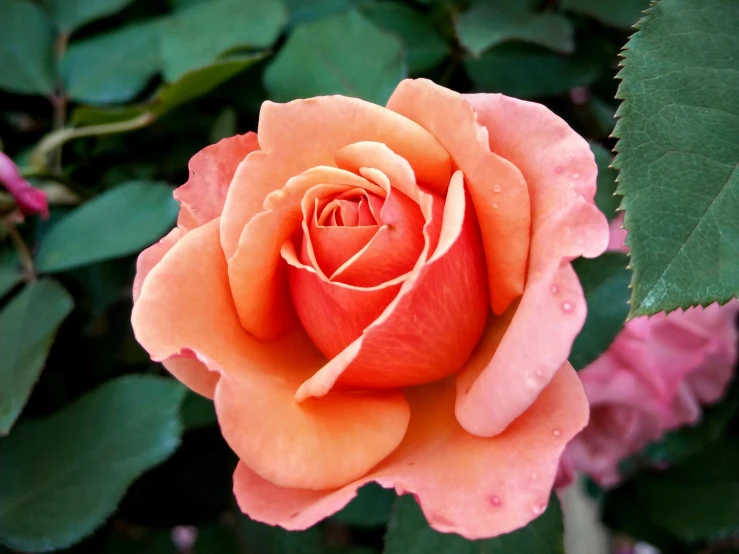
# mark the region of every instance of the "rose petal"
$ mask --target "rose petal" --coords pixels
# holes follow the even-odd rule
[[[259,139],[263,152],[252,154],[240,166],[229,189],[222,219],[222,238],[224,250],[228,259],[236,250],[241,232],[249,220],[262,210],[262,203],[268,194],[283,187],[290,178],[318,165],[334,165],[334,154],[346,145],[360,141],[373,141],[386,144],[396,153],[408,160],[416,173],[419,184],[443,194],[451,175],[451,162],[448,154],[434,137],[415,123],[379,106],[357,99],[337,96],[297,100],[284,104],[265,102],[260,112]]]
[[[208,370],[206,366],[192,355],[176,355],[162,361],[163,365],[177,378],[194,391],[208,398],[212,398],[219,375]],[[184,236],[185,232],[179,228],[175,228],[157,243],[143,251],[137,259],[137,270],[133,285],[133,297],[134,303],[138,300],[144,281],[153,268],[158,264],[167,252]]]
[[[415,121],[432,133],[450,153],[456,165],[462,170],[477,213],[486,257],[491,307],[496,314],[501,314],[523,292],[527,259],[529,251],[530,225],[529,192],[520,171],[507,160],[490,151],[486,129],[478,123],[474,108],[460,95],[425,79],[401,81],[386,107]]]
[[[306,193],[313,187],[320,184],[335,184],[341,186],[336,190],[374,186],[365,179],[349,172],[329,167],[315,167],[290,180],[285,187],[269,196],[265,202],[265,210],[250,220],[243,230],[238,249],[228,263],[228,273],[231,290],[241,324],[245,330],[261,340],[270,340],[294,326],[297,321],[288,289],[286,267],[280,256],[280,249],[284,241],[300,228],[302,217],[301,202]]]
[[[574,339],[584,324],[586,306],[579,281],[569,262],[577,256],[595,257],[606,249],[609,237],[607,220],[594,204],[597,168],[589,145],[563,121],[544,106],[499,95],[467,95],[481,122],[489,131],[491,149],[512,162],[520,169],[528,184],[532,213],[532,238],[526,289],[510,326],[486,369],[477,378],[473,372],[460,372],[456,412],[461,424],[471,433],[490,437],[500,432],[528,408],[568,356]]]
[[[299,405],[294,402],[293,395],[298,384],[317,369],[325,360],[300,330],[269,344],[258,342],[241,328],[229,294],[226,262],[220,246],[219,221],[214,220],[186,234],[151,272],[145,281],[133,312],[132,323],[137,338],[155,360],[166,359],[175,354],[192,352],[211,369],[222,373],[215,392],[216,409],[224,437],[244,463],[260,475],[284,486],[311,488],[337,487],[359,477],[394,450],[404,436],[409,416],[409,408],[401,393],[362,394],[338,393],[327,398]]]
[[[373,287],[410,272],[418,261],[424,247],[423,229],[425,221],[419,205],[399,190],[393,188],[389,179],[380,171],[374,168],[364,170],[365,177],[375,182],[380,182],[387,191],[387,195],[380,211],[378,223],[381,227],[366,245],[331,274],[331,280],[360,287]],[[302,263],[308,263],[304,258]]]
[[[483,257],[473,210],[466,208],[464,185],[461,172],[456,172],[449,186],[438,247],[429,261],[403,284],[397,297],[376,321],[366,328],[360,337],[301,386],[296,396],[298,400],[327,394],[333,386],[365,388],[400,387],[432,381],[453,373],[468,358],[482,331],[488,311]]]
[[[204,224],[221,215],[225,202],[227,192],[237,167],[249,153],[260,149],[256,133],[250,132],[245,134],[222,139],[217,143],[203,148],[190,159],[188,166],[190,176],[188,181],[174,191],[174,197],[179,201],[181,209],[178,219],[178,225],[185,229],[191,229]]]
[[[405,438],[396,451],[363,478],[343,488],[332,491],[313,491],[283,488],[261,478],[241,463],[236,469],[234,489],[240,508],[253,519],[292,530],[305,529],[342,508],[354,497],[358,488],[373,480],[385,487],[394,487],[399,494],[412,493],[417,497],[430,524],[439,531],[457,533],[469,539],[490,537],[509,532],[525,525],[539,515],[547,505],[562,451],[569,440],[587,423],[588,405],[575,371],[566,363],[527,412],[503,433],[493,438],[480,438],[465,432],[453,417],[454,387],[452,379],[409,390],[411,421]]]

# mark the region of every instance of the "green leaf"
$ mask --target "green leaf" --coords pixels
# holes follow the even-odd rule
[[[325,554],[323,535],[319,527],[315,526],[303,531],[287,531],[281,527],[266,525],[252,520],[244,516],[238,520],[238,532],[243,551],[264,554]],[[213,554],[222,554],[218,552]]]
[[[595,200],[596,205],[606,216],[610,222],[616,217],[618,208],[620,203],[620,197],[614,195],[616,188],[616,180],[618,173],[615,169],[611,167],[613,157],[610,152],[598,144],[593,142],[589,142],[592,151],[598,168],[597,189]]]
[[[581,282],[587,303],[587,316],[584,326],[574,342],[569,360],[575,369],[582,369],[599,357],[611,344],[623,327],[628,313],[630,271],[627,269],[628,259],[626,255],[616,252],[608,252],[595,259],[577,259],[572,263]]]
[[[476,57],[486,50],[501,43],[512,40],[518,40],[540,45],[564,54],[572,53],[575,49],[574,38],[574,28],[566,17],[553,13],[538,13],[522,10],[517,1],[498,4],[487,2],[477,3],[456,19],[456,28],[460,43]]]
[[[375,483],[371,483],[361,488],[355,498],[343,509],[334,515],[333,519],[343,524],[365,527],[385,526],[390,518],[393,505],[397,497],[393,489],[385,489]]]
[[[82,102],[103,104],[127,101],[140,92],[151,78],[160,70],[161,62],[159,42],[161,26],[161,19],[135,24],[79,42],[72,43],[62,61],[62,71],[66,89],[70,97],[77,101]]]
[[[0,313],[0,381],[0,435],[7,434],[17,419],[27,401],[44,365],[58,327],[71,311],[74,305],[72,298],[62,286],[52,279],[42,279],[29,284],[6,304]]]
[[[622,487],[618,494],[608,498],[606,508],[611,513],[639,510],[640,516],[647,519],[664,532],[683,541],[690,542],[719,539],[739,532],[739,483],[736,477],[736,470],[739,465],[739,443],[734,439],[725,438],[672,468],[643,474]]]
[[[182,421],[185,428],[189,430],[210,426],[218,422],[213,401],[193,392],[188,391],[182,404]]]
[[[692,306],[726,302],[739,292],[739,123],[739,73],[737,69],[739,14],[735,0],[662,0],[652,7],[627,45],[618,95],[623,101],[617,114],[620,118],[613,133],[619,140],[614,165],[620,170],[618,193],[622,195],[633,274],[630,318]]]
[[[74,111],[73,118],[74,123],[78,125],[93,125],[120,122],[131,120],[146,113],[151,114],[154,118],[159,117],[190,101],[206,94],[263,58],[265,54],[259,54],[229,58],[218,61],[211,65],[185,73],[176,83],[163,85],[152,99],[145,103],[137,105],[111,109],[88,107],[81,107]]]
[[[163,29],[162,40],[162,51],[165,79],[170,82],[175,81],[191,70],[209,65],[224,53],[237,48],[265,48],[274,44],[287,20],[287,11],[280,0],[211,0],[206,2],[194,5],[178,12],[168,20]]]
[[[361,98],[379,104],[385,103],[397,84],[405,75],[403,46],[398,38],[379,29],[356,11],[332,16],[316,21],[296,26],[275,59],[267,69],[265,76],[265,85],[274,101],[283,101],[329,94],[341,94]]]
[[[622,28],[627,28],[633,26],[642,15],[642,12],[648,8],[650,0],[561,0],[560,5],[562,9],[575,11],[594,18],[607,25]]]
[[[449,48],[445,41],[435,30],[428,18],[407,6],[394,2],[385,1],[381,2],[373,2],[362,8],[362,13],[370,20],[380,28],[393,33],[402,39],[405,44],[409,73],[415,75],[432,68],[444,60],[449,53]]]
[[[565,92],[575,87],[589,85],[597,79],[603,71],[603,65],[590,49],[583,49],[570,56],[563,56],[538,46],[519,43],[505,43],[488,50],[479,57],[467,57],[464,61],[465,67],[477,90],[488,92],[499,92],[516,97],[527,98],[549,95]]]
[[[349,10],[353,7],[352,0],[284,0],[289,12],[290,25],[308,22],[345,11]]]
[[[160,463],[172,454],[179,444],[181,431],[178,413],[185,389],[174,380],[134,375],[111,380],[48,418],[20,425],[9,437],[0,442],[0,465],[3,469],[3,486],[0,490],[0,541],[13,549],[35,552],[67,547],[92,532],[112,513],[128,487],[140,474]]]
[[[98,19],[114,14],[130,4],[133,0],[44,0],[48,6],[53,18],[61,32],[68,34],[85,24]]]
[[[23,273],[16,254],[11,250],[6,250],[0,253],[0,299],[17,285],[23,278]]]
[[[29,94],[53,94],[55,87],[55,75],[53,63],[53,35],[51,26],[44,13],[37,5],[27,0],[4,0],[0,12],[0,83],[1,87],[16,93]]]
[[[172,227],[178,211],[178,205],[172,196],[172,188],[162,183],[142,181],[132,181],[107,191],[73,211],[52,227],[44,238],[36,258],[36,266],[39,272],[56,272],[137,252],[156,241]]]
[[[427,523],[419,507],[411,495],[398,497],[385,539],[384,554],[519,554],[527,553],[546,554],[564,554],[562,513],[556,495],[552,495],[548,508],[541,516],[525,527],[511,533],[490,539],[472,541],[455,534],[446,534],[435,531]]]

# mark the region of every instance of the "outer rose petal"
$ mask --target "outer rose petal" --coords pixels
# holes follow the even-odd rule
[[[408,390],[412,414],[406,437],[398,448],[365,477],[335,491],[312,491],[279,487],[260,477],[241,464],[236,468],[234,489],[240,508],[253,519],[295,530],[304,529],[345,506],[365,483],[375,481],[387,488],[394,487],[399,494],[415,494],[431,526],[442,532],[454,532],[471,539],[495,536],[517,529],[537,517],[546,507],[562,451],[568,441],[586,424],[588,416],[587,401],[574,370],[566,363],[530,408],[503,433],[493,438],[480,438],[465,432],[453,417],[454,383],[449,379]]]
[[[421,185],[440,193],[444,193],[451,174],[451,162],[448,154],[434,137],[417,124],[381,107],[358,99],[338,96],[298,100],[284,104],[266,102],[262,105],[259,123],[259,140],[264,152],[254,154],[239,167],[229,189],[222,219],[222,242],[227,259],[235,252],[241,231],[249,220],[262,210],[262,203],[268,194],[283,187],[287,180],[312,167],[323,165],[335,165],[334,156],[343,146],[360,141],[373,141],[383,143],[410,162]]]
[[[151,272],[145,281],[132,315],[132,323],[137,338],[155,360],[167,359],[173,355],[192,352],[212,370],[221,373],[215,396],[216,408],[224,437],[244,463],[262,476],[282,485],[310,488],[336,487],[359,477],[394,450],[404,436],[409,416],[409,407],[400,392],[365,394],[335,394],[320,401],[297,405],[292,398],[297,385],[318,369],[325,361],[301,330],[269,345],[259,342],[241,328],[229,291],[226,262],[220,246],[219,223],[217,219],[186,234]]]
[[[219,377],[218,373],[212,372],[201,362],[191,355],[176,355],[162,361],[163,365],[178,379],[195,392],[209,398],[213,398],[215,387]],[[179,228],[175,228],[157,243],[143,251],[137,259],[137,270],[133,285],[133,297],[134,303],[138,300],[144,281],[153,268],[157,265],[168,251],[184,236],[185,232]]]
[[[205,147],[192,157],[188,165],[190,177],[186,183],[175,190],[174,196],[180,203],[181,209],[177,224],[187,230],[200,226],[221,215],[226,198],[226,194],[237,167],[249,153],[260,149],[256,133],[250,132],[245,134],[222,139],[218,143]]]
[[[486,257],[490,300],[493,311],[500,315],[523,292],[527,259],[529,252],[530,223],[529,193],[520,171],[508,161],[490,151],[486,129],[477,123],[477,117],[472,107],[461,95],[424,79],[402,81],[388,102],[388,108],[411,119],[430,131],[448,151],[457,167],[462,170],[476,210]]]
[[[579,281],[569,262],[578,256],[595,257],[606,249],[609,237],[607,220],[594,204],[597,168],[589,145],[563,121],[544,106],[495,94],[480,94],[465,97],[474,106],[480,122],[489,130],[491,150],[511,161],[522,171],[528,185],[532,214],[532,238],[526,289],[510,326],[488,366],[479,375],[473,370],[460,372],[456,412],[461,424],[472,433],[489,436],[499,433],[528,408],[569,354],[574,339],[584,323],[586,306]]]

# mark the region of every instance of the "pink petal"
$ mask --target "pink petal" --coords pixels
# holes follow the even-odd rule
[[[220,216],[223,210],[227,192],[237,167],[250,153],[260,149],[256,133],[250,132],[245,134],[222,139],[218,143],[205,147],[193,156],[188,165],[190,177],[186,183],[175,190],[174,196],[180,203],[181,209],[177,224],[184,229],[192,229]]]
[[[491,537],[509,532],[525,525],[539,515],[547,505],[562,451],[567,443],[587,422],[587,403],[577,376],[569,364],[565,364],[527,412],[503,433],[493,438],[480,438],[464,431],[453,416],[454,384],[450,379],[408,390],[412,414],[406,437],[398,448],[367,475],[345,487],[330,491],[315,491],[280,487],[260,477],[240,463],[236,470],[234,489],[240,508],[253,519],[294,530],[307,528],[346,505],[362,485],[374,481],[401,494],[414,493],[431,525],[439,531],[457,533],[469,539]]]
[[[565,122],[541,105],[494,94],[466,95],[475,110],[479,120],[489,131],[491,150],[509,160],[522,172],[528,186],[532,212],[532,238],[526,287],[510,326],[488,366],[478,375],[473,371],[462,371],[459,376],[456,414],[464,428],[475,434],[491,436],[502,431],[530,406],[568,356],[573,342],[585,320],[586,306],[579,281],[569,262],[579,256],[594,257],[605,251],[608,241],[608,222],[593,202],[596,186],[597,167],[587,142],[575,133]]]

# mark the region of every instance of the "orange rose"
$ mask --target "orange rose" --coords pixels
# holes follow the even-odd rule
[[[385,108],[338,95],[262,106],[258,133],[225,139],[192,157],[190,180],[174,193],[182,206],[177,228],[139,257],[132,325],[141,344],[185,384],[214,401],[223,435],[241,460],[235,473],[235,493],[242,510],[256,520],[300,530],[341,509],[368,481],[416,495],[432,527],[473,538],[494,536],[523,526],[546,508],[562,448],[588,421],[588,405],[579,380],[567,361],[572,342],[585,320],[586,304],[570,261],[577,256],[598,256],[609,242],[607,220],[594,206],[596,167],[587,143],[544,106],[495,94],[463,96],[425,80],[401,82]]]

